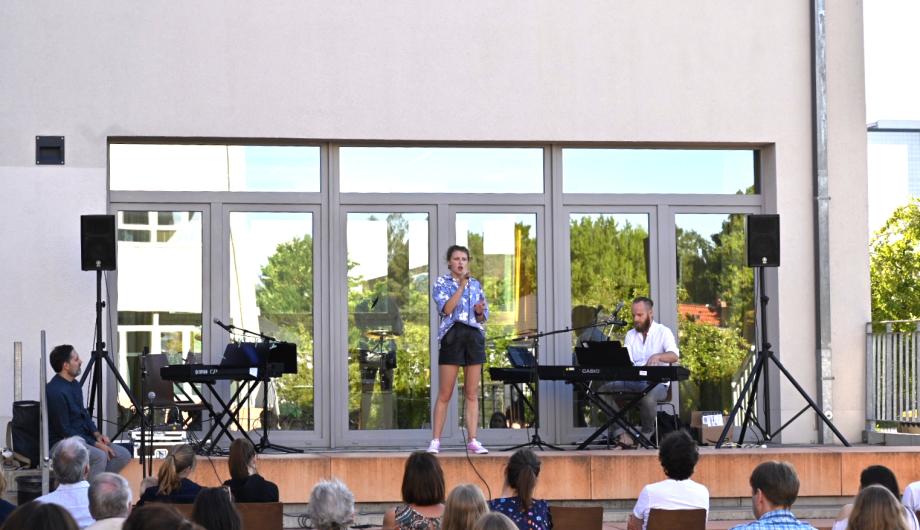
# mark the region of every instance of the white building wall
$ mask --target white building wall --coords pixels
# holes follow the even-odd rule
[[[79,214],[104,212],[106,204],[106,139],[111,136],[220,137],[415,140],[486,140],[705,143],[733,142],[773,146],[765,196],[782,217],[782,266],[779,271],[779,354],[809,391],[815,391],[814,287],[809,18],[808,3],[796,0],[735,2],[725,0],[561,3],[545,1],[438,3],[410,0],[380,3],[279,1],[269,4],[241,2],[131,3],[97,0],[69,4],[45,0],[0,2],[0,118],[0,249],[0,364],[9,365],[13,339],[26,342],[28,369],[36,369],[38,329],[48,328],[52,343],[69,341],[88,346],[92,328],[93,274],[79,271]],[[832,208],[831,245],[833,314],[837,423],[853,439],[861,429],[863,342],[857,339],[869,314],[867,253],[864,230],[850,230],[866,224],[864,98],[859,6],[835,2],[829,5],[828,30]],[[66,135],[66,167],[34,167],[35,134]],[[806,441],[814,437],[814,425],[800,420],[786,439]],[[0,385],[0,410],[8,410],[11,389]],[[784,415],[799,408],[783,403]]]

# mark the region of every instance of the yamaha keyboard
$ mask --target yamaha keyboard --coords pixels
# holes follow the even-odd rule
[[[260,367],[238,367],[198,364],[183,364],[179,365],[169,365],[161,368],[161,379],[177,382],[196,383],[210,382],[218,380],[254,380],[261,379],[264,372]],[[269,377],[280,377],[283,366],[278,363],[269,363],[267,367]]]
[[[615,367],[598,367],[551,365],[542,365],[537,368],[540,380],[558,380],[570,382],[603,381],[645,381],[654,382],[681,381],[689,378],[690,372],[687,368],[677,365]],[[494,368],[488,368],[492,380],[508,383],[527,383],[533,381],[533,373],[531,368]]]

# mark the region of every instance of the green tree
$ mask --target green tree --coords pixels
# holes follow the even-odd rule
[[[679,331],[680,329],[679,345],[681,352],[680,361],[691,373],[691,379],[681,383],[682,409],[687,410],[725,410],[732,404],[731,387],[731,379],[750,350],[750,345],[741,335],[737,328],[712,326],[680,316]]]
[[[256,288],[256,302],[260,312],[262,329],[277,325],[277,330],[270,331],[279,339],[296,343],[298,352],[298,373],[286,374],[279,379],[276,384],[280,413],[280,423],[283,428],[312,429],[314,424],[313,367],[313,241],[309,234],[278,245],[275,251],[261,271],[261,285]]]
[[[628,221],[621,225],[611,216],[585,216],[578,219],[573,219],[570,224],[570,244],[572,299],[573,307],[580,305],[592,307],[602,306],[609,307],[622,300],[628,300],[639,295],[647,296],[649,292],[648,273],[648,234],[645,228],[631,225]]]
[[[874,236],[870,245],[871,256],[870,261],[872,313],[873,320],[907,320],[920,319],[920,238],[920,198],[914,198],[907,204],[897,209],[882,228]]]

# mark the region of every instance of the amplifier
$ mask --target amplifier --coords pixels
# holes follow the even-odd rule
[[[176,445],[187,443],[188,439],[186,431],[154,431],[148,431],[145,433],[146,451],[146,455],[154,458],[161,459],[166,457],[170,448]],[[133,445],[135,458],[140,457],[141,441],[140,430],[131,430],[130,435]]]

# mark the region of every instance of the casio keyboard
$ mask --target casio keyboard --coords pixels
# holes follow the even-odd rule
[[[537,367],[539,379],[572,382],[601,381],[648,381],[657,383],[671,381],[681,381],[689,378],[690,374],[688,368],[678,365],[615,367],[596,367],[553,365],[542,365]],[[534,381],[533,370],[529,368],[499,368],[493,367],[488,369],[492,380],[508,383],[526,383]]]
[[[532,368],[508,368],[490,367],[489,372],[492,380],[516,386],[522,384],[532,385],[537,377],[542,380],[564,381],[580,388],[589,400],[607,415],[609,420],[578,446],[578,450],[586,448],[613,424],[618,424],[628,432],[642,445],[647,448],[655,448],[654,444],[623,418],[627,412],[638,405],[639,401],[660,383],[672,381],[681,381],[689,379],[690,371],[685,367],[677,365],[611,367],[575,366],[557,365],[540,365],[535,375]],[[589,384],[594,381],[644,381],[649,384],[641,392],[622,395],[629,400],[618,412],[602,396],[603,394]]]

